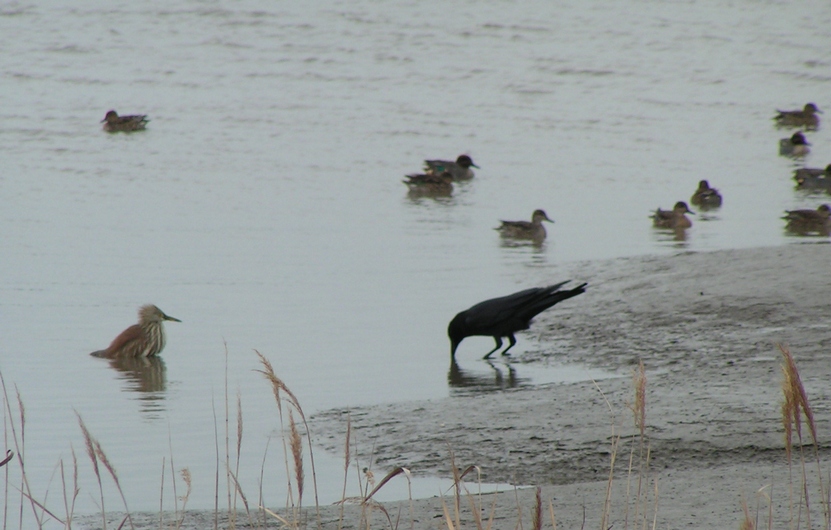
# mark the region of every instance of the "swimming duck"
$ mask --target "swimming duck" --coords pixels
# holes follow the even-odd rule
[[[453,176],[446,171],[439,174],[416,174],[406,175],[407,180],[402,181],[407,185],[411,192],[423,194],[438,195],[450,195],[453,190]]]
[[[808,129],[817,129],[819,125],[819,117],[815,114],[822,113],[814,103],[807,103],[802,110],[782,111],[777,109],[777,114],[774,118],[778,127],[804,127]]]
[[[789,138],[780,139],[779,154],[782,156],[801,157],[807,155],[810,151],[809,146],[810,146],[802,132],[798,131]]]
[[[831,208],[826,204],[822,204],[815,210],[804,209],[800,210],[787,211],[783,219],[787,221],[786,230],[803,235],[814,232],[827,236],[831,233]]]
[[[700,207],[703,209],[716,208],[720,207],[722,204],[722,198],[717,189],[710,187],[707,180],[700,180],[698,188],[693,195],[691,199],[691,203]]]
[[[536,241],[541,241],[545,239],[547,235],[546,231],[543,225],[543,221],[554,223],[547,215],[543,209],[538,209],[533,212],[531,221],[501,221],[501,225],[495,229],[500,232],[501,236],[506,238],[523,239],[530,239]]]
[[[683,229],[692,227],[692,222],[684,215],[687,213],[694,214],[695,212],[690,211],[686,203],[682,201],[678,201],[675,205],[672,210],[661,210],[659,207],[652,216],[654,226],[660,228]]]
[[[472,160],[470,156],[464,154],[457,157],[456,162],[443,160],[425,160],[424,165],[426,173],[438,173],[449,172],[452,176],[454,180],[468,180],[474,178],[474,172],[469,168],[474,167],[480,169]]]
[[[831,190],[831,163],[826,168],[822,169],[818,168],[801,168],[794,171],[794,179],[797,183],[796,187],[799,189],[814,190]]]
[[[115,110],[111,110],[106,113],[104,120],[100,123],[104,123],[103,129],[108,132],[130,132],[144,130],[148,121],[147,115],[137,115],[119,116]]]

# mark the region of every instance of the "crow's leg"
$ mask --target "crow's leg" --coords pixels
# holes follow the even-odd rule
[[[502,347],[503,343],[501,337],[497,336],[494,336],[496,346],[483,357],[483,359],[489,359],[492,353],[493,353]]]
[[[509,334],[508,336],[509,342],[510,342],[508,346],[505,350],[501,352],[501,355],[507,355],[508,350],[509,350],[516,344],[516,340],[513,334]]]

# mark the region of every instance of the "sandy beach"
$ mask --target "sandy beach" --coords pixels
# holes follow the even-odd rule
[[[516,362],[554,361],[594,366],[621,376],[598,381],[523,387],[485,393],[471,392],[442,399],[324,412],[313,417],[312,430],[316,445],[342,454],[347,412],[351,417],[353,430],[362,441],[373,444],[375,466],[388,469],[403,465],[417,475],[450,475],[450,448],[459,467],[478,465],[484,482],[540,486],[545,512],[545,527],[551,527],[547,506],[552,505],[559,528],[600,527],[615,435],[620,435],[608,522],[613,529],[634,526],[637,516],[658,528],[739,528],[743,499],[760,525],[766,528],[770,497],[775,528],[786,525],[789,517],[788,477],[781,411],[781,356],[776,343],[786,344],[793,353],[817,421],[822,462],[827,465],[831,427],[831,364],[827,360],[831,323],[826,311],[831,294],[831,276],[827,271],[831,249],[822,239],[783,247],[639,257],[600,262],[571,264],[537,279],[539,285],[565,278],[590,282],[586,294],[541,314],[520,340],[527,350]],[[629,406],[635,397],[631,374],[641,360],[646,368],[646,434],[649,450],[648,473],[643,476],[640,514],[635,516],[636,479],[627,483],[627,470],[636,430]],[[530,527],[536,489],[529,487],[480,497],[484,516],[495,513],[493,528]],[[444,528],[441,498],[383,504],[388,513],[401,517],[399,528]],[[809,469],[812,526],[816,528],[822,513],[812,465]],[[213,527],[213,513],[187,513],[184,528]],[[320,523],[323,528],[339,528],[339,506],[322,507]],[[342,528],[360,527],[360,507],[348,506]],[[158,527],[158,513],[137,516],[137,527]],[[466,500],[461,515],[463,528],[476,528]],[[375,529],[390,525],[377,509],[370,524]],[[314,507],[305,510],[309,529],[319,526]]]

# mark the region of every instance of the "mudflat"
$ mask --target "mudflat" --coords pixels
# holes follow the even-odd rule
[[[556,270],[536,270],[528,285],[551,283],[566,278],[590,283],[586,293],[541,314],[520,340],[525,352],[514,360],[519,363],[552,361],[594,366],[620,376],[596,381],[511,388],[495,392],[465,391],[443,399],[317,413],[311,424],[315,444],[339,454],[343,451],[348,412],[354,433],[371,445],[376,469],[403,466],[415,474],[452,476],[450,450],[458,467],[480,466],[482,481],[541,487],[544,527],[551,528],[550,508],[560,528],[600,528],[614,451],[616,460],[605,527],[622,528],[646,524],[658,528],[738,528],[744,516],[742,502],[760,527],[767,527],[770,512],[776,528],[785,526],[802,503],[801,527],[816,526],[823,517],[815,453],[820,458],[827,490],[831,442],[831,314],[830,246],[823,240],[810,240],[781,247],[679,254],[667,257],[641,257],[556,266]],[[781,410],[782,356],[776,344],[785,344],[793,354],[817,424],[819,447],[806,446],[809,516],[800,497],[801,468],[795,466],[791,491]],[[476,528],[469,501],[475,500],[482,517],[494,516],[493,528],[531,527],[537,488],[523,487],[461,501],[462,528]],[[444,528],[443,501],[453,514],[453,497],[383,503],[400,528]],[[342,521],[339,506],[325,506],[318,516],[314,507],[303,509],[308,528],[363,528],[359,506],[346,506]],[[642,447],[631,409],[635,395],[632,374],[643,361],[646,376],[645,443]],[[214,513],[186,513],[183,529],[214,526]],[[387,518],[377,508],[371,513],[371,528],[389,528]],[[138,527],[158,525],[158,513],[135,518]],[[467,487],[475,492],[475,479],[468,480]],[[218,524],[228,526],[227,513]],[[811,440],[803,424],[803,439]]]

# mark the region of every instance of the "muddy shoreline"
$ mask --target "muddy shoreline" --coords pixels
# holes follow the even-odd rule
[[[768,248],[640,257],[560,266],[528,282],[542,284],[564,278],[590,282],[587,294],[539,315],[532,330],[521,337],[526,351],[516,362],[578,363],[613,372],[621,376],[600,381],[513,388],[489,393],[469,392],[443,399],[317,413],[310,424],[317,445],[339,454],[343,451],[346,413],[351,416],[353,432],[373,444],[375,465],[389,469],[402,465],[416,474],[449,475],[449,448],[453,450],[457,466],[479,465],[485,482],[541,486],[544,504],[552,503],[560,527],[599,526],[609,473],[613,435],[621,435],[610,521],[616,528],[632,523],[632,512],[626,513],[626,472],[634,423],[628,407],[633,401],[632,370],[641,359],[646,366],[646,432],[649,442],[649,494],[644,495],[659,528],[738,527],[744,499],[753,511],[762,498],[757,491],[773,497],[775,522],[788,521],[787,471],[780,406],[782,399],[779,342],[791,347],[818,423],[821,460],[827,464],[831,453],[831,364],[827,359],[831,342],[829,244],[819,242]],[[530,525],[535,490],[528,488],[482,497],[488,513],[495,506],[495,528],[515,527],[521,504],[523,525]],[[441,499],[418,500],[413,504],[415,528],[441,528]],[[213,513],[191,512],[185,517],[184,528],[213,527]],[[402,527],[410,527],[410,504],[405,502],[384,504],[391,513],[401,512]],[[323,507],[322,527],[338,528],[339,507]],[[348,506],[343,528],[357,528],[360,520],[360,509]],[[158,527],[159,514],[147,514],[147,527]],[[373,528],[388,525],[376,511]],[[309,528],[318,526],[313,508],[309,510]],[[820,515],[819,500],[813,501],[813,512]],[[477,362],[467,357],[459,360],[460,365]]]

